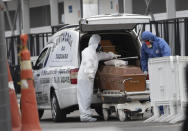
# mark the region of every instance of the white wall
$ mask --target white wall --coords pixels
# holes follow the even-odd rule
[[[64,0],[64,11],[65,17],[64,15],[65,20],[65,24],[79,24],[79,21],[81,17],[80,4],[80,0]],[[69,12],[69,5],[72,5],[72,13]]]
[[[131,14],[133,12],[132,1],[133,0],[124,0],[124,13],[130,13]]]
[[[177,10],[176,15],[177,19],[179,17],[188,17],[188,10],[184,10],[186,11],[178,11]]]
[[[84,18],[92,16],[98,15],[98,0],[84,0],[83,3],[83,16]]]
[[[99,0],[99,14],[102,15],[100,14],[105,14],[118,13],[119,11],[118,0],[104,0]],[[113,7],[111,10],[111,1],[112,1],[113,5]]]

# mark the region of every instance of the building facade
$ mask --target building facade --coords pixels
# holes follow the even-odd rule
[[[7,3],[11,21],[15,21],[14,20],[15,15],[20,3],[21,3],[21,15],[18,15],[15,26],[16,30],[16,34],[18,34],[21,27],[22,32],[28,33],[51,32],[51,26],[62,24],[78,24],[80,18],[83,17],[89,17],[89,16],[105,14],[125,13],[146,14],[146,10],[147,8],[145,0],[12,0]],[[155,20],[169,19],[173,18],[182,17],[188,17],[188,0],[147,0],[151,2],[150,3],[149,10],[148,12],[153,14]],[[10,28],[8,20],[7,15],[5,15],[6,31],[6,36],[11,36]]]
[[[8,0],[6,3],[10,18],[8,20],[7,13],[5,13],[5,18],[6,30],[5,34],[7,38],[8,37],[14,35],[18,35],[22,33],[32,34],[48,32],[52,32],[52,27],[61,24],[79,24],[79,20],[83,17],[87,17],[97,15],[108,14],[127,13],[142,14],[151,15],[153,20],[160,21],[158,20],[163,20],[186,17],[188,18],[188,0]],[[167,28],[165,27],[165,23],[159,24],[158,28],[161,29],[158,36],[165,38],[170,45],[172,49],[172,54],[175,55],[179,54],[182,55],[186,55],[185,47],[187,47],[186,42],[188,38],[186,30],[187,26],[185,19],[184,22],[178,22],[178,26],[175,24],[168,24]],[[37,46],[38,41],[44,41],[45,44],[47,40],[40,38],[36,38],[35,43]],[[150,30],[150,25],[144,29]],[[180,48],[176,51],[177,43]],[[40,50],[44,47],[40,45]],[[169,33],[167,38],[166,31]],[[11,27],[10,25],[11,21],[13,26]],[[15,31],[12,31],[14,27]],[[181,53],[175,53],[179,51]],[[153,30],[152,32],[157,33]],[[178,35],[178,37],[174,36]],[[38,48],[34,49],[38,50]],[[39,54],[35,53],[33,54]],[[40,52],[40,51],[35,52]]]

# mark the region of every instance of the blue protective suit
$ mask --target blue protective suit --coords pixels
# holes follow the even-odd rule
[[[142,34],[142,40],[148,40],[152,41],[152,48],[148,48],[145,42],[142,43],[141,52],[141,65],[143,73],[144,71],[148,71],[148,59],[151,58],[167,56],[170,56],[171,54],[171,50],[169,46],[164,39],[160,38],[156,36],[150,32],[148,31],[144,31]]]

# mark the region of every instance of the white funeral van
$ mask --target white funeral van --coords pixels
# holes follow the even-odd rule
[[[137,23],[145,23],[150,21],[148,16],[135,15],[127,14],[119,14],[117,15],[107,15],[88,18],[81,19],[79,26],[70,26],[64,27],[54,34],[46,46],[41,52],[37,60],[33,69],[36,94],[39,113],[39,117],[41,118],[45,110],[51,110],[52,114],[52,119],[57,122],[62,121],[66,119],[66,114],[78,109],[77,94],[77,74],[81,61],[81,51],[88,46],[88,42],[91,35],[95,33],[100,34],[103,40],[108,40],[112,41],[119,54],[124,57],[138,56],[138,63],[139,65],[140,51],[141,43],[137,35],[134,30],[133,30]],[[95,85],[94,90],[93,102],[92,106],[96,111],[100,115],[102,115],[101,100],[97,93],[97,88]]]

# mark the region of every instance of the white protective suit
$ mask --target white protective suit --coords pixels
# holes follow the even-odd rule
[[[83,50],[82,53],[82,60],[81,65],[78,72],[78,78],[77,93],[77,97],[79,106],[80,114],[80,120],[83,121],[96,121],[96,119],[91,117],[92,113],[90,110],[91,101],[92,101],[93,92],[94,80],[96,72],[98,68],[98,64],[100,60],[106,60],[111,59],[115,57],[117,58],[120,55],[117,55],[111,52],[106,53],[104,52],[96,52],[97,47],[100,42],[101,38],[99,35],[95,34],[93,35],[92,35],[89,41],[88,47]]]

